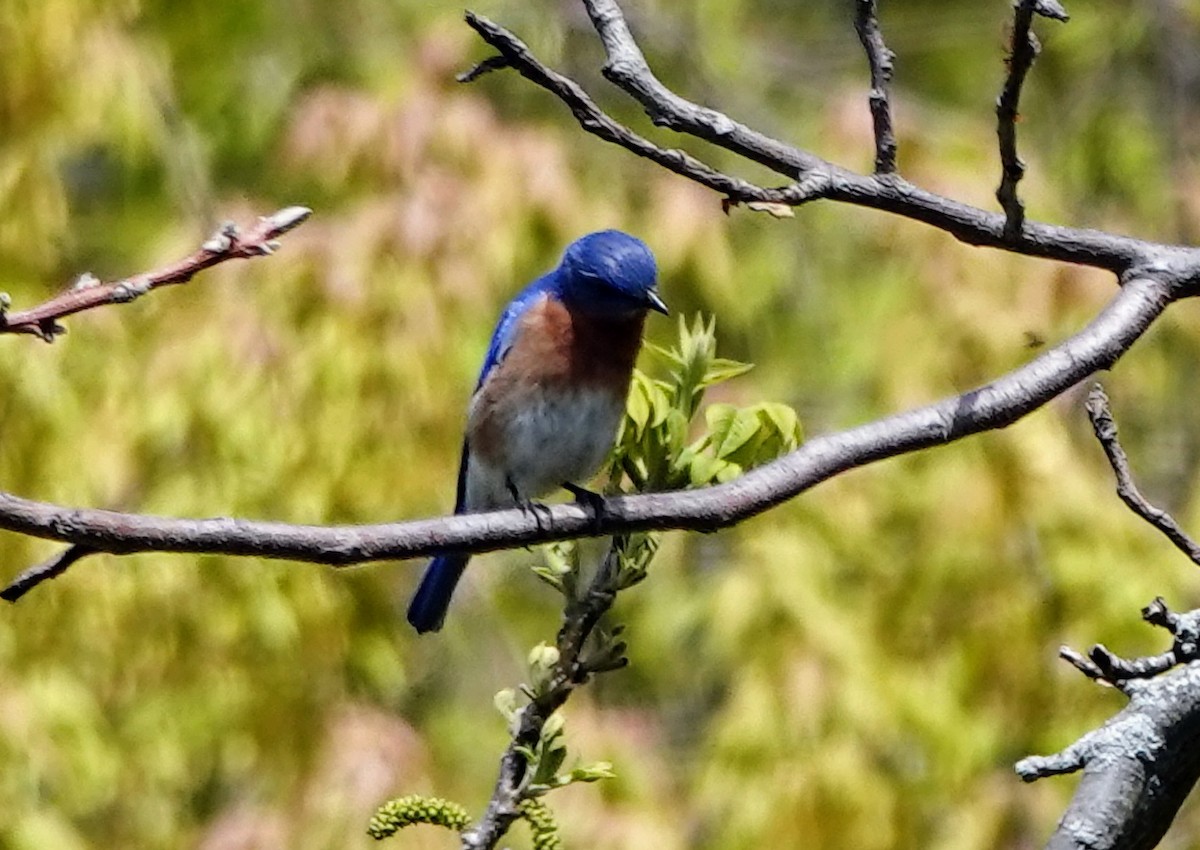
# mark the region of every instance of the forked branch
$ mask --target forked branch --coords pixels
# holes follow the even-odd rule
[[[1143,620],[1170,630],[1174,638],[1172,649],[1161,655],[1124,660],[1098,644],[1089,651],[1089,659],[1064,648],[1063,657],[1095,681],[1114,686],[1130,698],[1126,707],[1101,727],[1090,732],[1057,754],[1024,758],[1015,768],[1025,782],[1082,771],[1084,776],[1047,847],[1053,850],[1149,850],[1160,842],[1200,775],[1200,666],[1197,638],[1200,633],[1200,610],[1175,615],[1160,598],[1142,610]]]
[[[1104,268],[1118,274],[1178,254],[1193,270],[1200,264],[1196,252],[1094,230],[1028,222],[1015,240],[1005,235],[1006,215],[989,212],[922,189],[896,175],[860,175],[814,154],[761,133],[716,110],[693,103],[665,87],[652,72],[615,0],[582,0],[606,52],[605,77],[639,102],[654,123],[717,145],[782,174],[795,182],[789,187],[776,189],[771,197],[747,197],[731,191],[729,201],[763,200],[799,205],[821,198],[882,210],[936,227],[968,244],[1000,248],[1022,254]],[[515,34],[482,16],[467,11],[466,21],[504,60],[487,60],[499,67],[510,67],[565,101],[584,130],[656,162],[679,155],[649,143],[589,102],[586,106],[563,98],[561,85],[547,85],[546,80],[565,81],[582,93],[581,87],[542,64]],[[725,192],[696,172],[666,164],[673,171],[718,191]],[[645,144],[655,149],[648,156]]]
[[[1162,654],[1126,659],[1097,643],[1085,655],[1064,646],[1059,655],[1091,679],[1116,688],[1129,697],[1129,705],[1099,729],[1090,732],[1056,755],[1026,757],[1015,768],[1025,781],[1083,770],[1083,778],[1048,847],[1064,850],[1147,850],[1158,844],[1200,775],[1200,620],[1200,609],[1181,614],[1170,611],[1164,600],[1158,597],[1141,611],[1144,621],[1171,632],[1173,645]],[[1134,484],[1126,454],[1120,444],[1108,397],[1098,383],[1090,391],[1086,407],[1096,435],[1117,477],[1119,497],[1135,514],[1163,533],[1196,564],[1197,546],[1167,513],[1149,503]]]

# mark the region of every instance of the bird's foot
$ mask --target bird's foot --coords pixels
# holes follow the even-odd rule
[[[506,486],[517,507],[525,514],[532,514],[539,531],[544,531],[546,527],[543,522],[548,524],[550,520],[550,510],[549,506],[531,499],[522,497],[512,481],[509,478],[506,482]]]
[[[599,532],[608,513],[606,498],[601,494],[587,489],[571,482],[564,482],[562,486],[575,497],[577,503],[590,509],[592,516],[592,523],[595,531]]]
[[[530,499],[518,501],[518,507],[525,513],[533,515],[539,531],[544,531],[550,522],[551,516],[551,508],[546,504]],[[547,524],[543,526],[543,521]]]

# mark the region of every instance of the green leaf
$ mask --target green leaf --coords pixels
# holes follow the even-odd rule
[[[568,775],[569,780],[573,782],[594,782],[599,780],[617,778],[611,762],[601,761],[575,768]]]
[[[544,721],[540,735],[542,741],[547,745],[556,738],[562,734],[565,724],[565,720],[561,713],[556,712]]]
[[[716,457],[725,458],[736,452],[748,443],[757,435],[763,424],[759,418],[757,412],[752,409],[743,409],[736,412],[720,440],[714,439]]]
[[[649,379],[642,372],[634,371],[626,407],[626,412],[629,419],[635,426],[635,436],[640,436],[651,419],[652,407],[650,398],[651,392]]]
[[[705,419],[709,432],[709,439],[712,444],[719,445],[724,439],[735,419],[737,414],[737,408],[729,404],[715,403],[708,406],[705,411]]]
[[[688,420],[681,411],[672,409],[663,423],[667,433],[666,448],[669,454],[674,454],[682,448],[686,439],[688,427]]]
[[[561,541],[540,546],[544,563],[531,565],[531,569],[540,579],[566,595],[573,593],[578,572],[578,548],[573,541]]]
[[[544,752],[539,767],[539,774],[547,781],[554,777],[565,760],[567,753],[566,746],[557,740],[553,745],[548,746]]]
[[[651,407],[651,417],[649,423],[649,427],[656,428],[663,424],[674,406],[673,391],[669,384],[661,381],[654,381],[649,384]]]
[[[744,374],[753,369],[753,364],[722,358],[714,358],[708,365],[701,383],[706,388],[729,380]]]
[[[795,411],[790,407],[780,403],[764,402],[754,406],[770,421],[784,440],[785,446],[790,450],[800,444],[803,434],[799,419]]]
[[[493,701],[495,708],[510,722],[514,719],[519,707],[517,694],[515,689],[507,688],[500,691],[494,696]]]
[[[564,592],[563,574],[551,566],[534,564],[531,568],[534,573],[543,581],[560,592]]]
[[[717,483],[725,483],[735,479],[743,473],[743,467],[735,463],[731,463],[725,462],[724,466],[718,470],[716,477]]]
[[[723,470],[732,465],[726,461],[704,454],[695,456],[689,468],[689,482],[691,486],[696,487],[704,486],[718,480]]]
[[[645,343],[644,348],[664,360],[669,364],[675,367],[682,367],[684,363],[683,357],[679,351],[674,349],[669,349],[650,343]]]

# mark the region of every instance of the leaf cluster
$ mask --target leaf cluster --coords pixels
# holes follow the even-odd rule
[[[796,412],[782,403],[764,402],[741,408],[727,403],[710,404],[704,411],[705,429],[697,436],[693,434],[693,423],[708,390],[748,372],[753,365],[717,356],[715,316],[706,320],[697,314],[690,326],[680,317],[677,344],[669,349],[650,347],[666,365],[666,376],[659,379],[635,370],[626,413],[610,466],[614,482],[624,473],[636,492],[679,489],[732,480],[749,468],[772,459],[799,446],[803,432]]]

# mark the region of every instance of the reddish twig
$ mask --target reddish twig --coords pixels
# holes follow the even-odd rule
[[[82,275],[71,288],[40,305],[25,310],[7,312],[8,296],[0,293],[0,333],[32,334],[50,343],[66,329],[57,321],[70,315],[105,305],[127,303],[156,288],[189,282],[198,272],[231,259],[246,259],[272,254],[278,246],[275,240],[307,219],[312,212],[307,207],[292,206],[262,218],[247,232],[241,232],[234,223],[226,223],[193,254],[165,267],[111,283],[103,283],[89,273]]]

